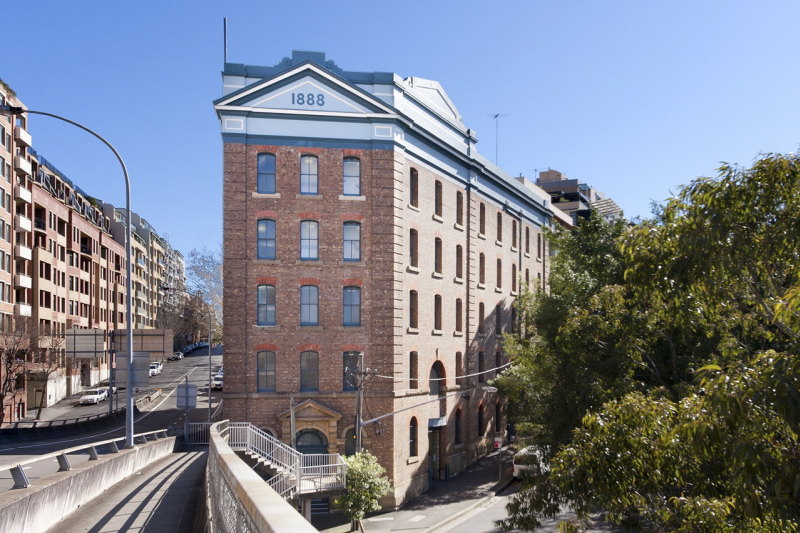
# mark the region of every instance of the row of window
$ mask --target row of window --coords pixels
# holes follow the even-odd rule
[[[409,322],[408,327],[413,330],[417,330],[419,326],[418,318],[419,298],[418,291],[412,289],[409,293]],[[457,334],[463,332],[463,319],[464,315],[462,299],[456,297],[454,308],[454,318],[455,326],[454,330]],[[438,294],[434,294],[434,331],[442,331],[442,296]],[[502,318],[502,306],[498,304],[495,308],[495,331],[497,335],[502,334],[504,330]],[[481,301],[478,308],[478,334],[485,334],[485,305]],[[517,318],[516,309],[512,307],[511,312],[511,325],[512,329],[516,327]]]
[[[257,286],[257,297],[256,324],[262,326],[277,326],[277,307],[276,302],[277,290],[274,285],[264,284]],[[319,325],[319,287],[314,285],[305,285],[300,287],[300,325],[308,326],[313,325]],[[361,288],[356,286],[347,286],[342,288],[342,326],[361,326]]]
[[[418,441],[419,443],[419,431],[418,422],[416,417],[412,417],[409,423],[409,454],[412,458],[418,456],[419,452]],[[465,442],[463,432],[463,414],[461,409],[457,409],[453,417],[454,443],[459,446]],[[475,436],[478,438],[485,437],[489,429],[486,418],[486,410],[484,405],[480,405],[477,412],[475,431],[476,430]],[[495,403],[494,430],[495,434],[499,434],[503,432],[502,415],[502,409],[500,403]]]
[[[275,194],[277,190],[276,165],[276,155],[271,153],[258,153],[257,158],[257,192],[264,194]],[[300,160],[300,194],[319,195],[319,165],[318,158],[313,155],[301,155]],[[361,196],[361,182],[360,159],[352,157],[344,157],[342,163],[342,194],[348,196]]]
[[[275,351],[259,351],[256,355],[257,370],[256,381],[257,392],[276,392],[277,359]],[[302,351],[300,355],[300,391],[319,391],[319,352],[313,351]],[[359,353],[354,351],[342,352],[342,391],[352,391],[356,390],[355,372],[358,367]]]
[[[277,240],[276,221],[272,219],[258,219],[257,224],[257,259],[275,260],[277,256]],[[319,260],[319,222],[314,220],[302,220],[300,224],[300,259],[305,260]],[[361,223],[353,221],[343,222],[342,230],[343,260],[348,261],[361,261]]]

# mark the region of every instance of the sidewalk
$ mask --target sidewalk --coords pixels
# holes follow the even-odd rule
[[[366,532],[373,533],[405,530],[424,531],[436,531],[445,524],[455,520],[490,499],[498,492],[508,486],[512,482],[511,469],[512,452],[505,447],[502,451],[503,465],[503,479],[499,481],[498,452],[492,452],[453,478],[445,481],[431,481],[430,489],[407,504],[401,510],[371,515],[361,522]],[[326,530],[327,531],[347,531],[347,528]]]

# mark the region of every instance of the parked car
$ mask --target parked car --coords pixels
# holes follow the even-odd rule
[[[167,359],[170,361],[175,361],[183,359],[184,355],[181,351],[177,351],[173,353],[174,354]]]
[[[107,393],[105,389],[86,389],[78,402],[82,405],[96,404],[107,399]]]
[[[152,376],[160,374],[162,366],[161,363],[154,362],[149,365],[149,376],[152,377]]]
[[[212,379],[211,386],[212,390],[223,390],[223,384],[224,378],[222,375],[218,374]]]
[[[542,450],[539,446],[527,446],[516,453],[513,458],[513,478],[519,478],[524,471],[530,471],[533,475],[537,475],[545,473],[549,471],[549,465]]]

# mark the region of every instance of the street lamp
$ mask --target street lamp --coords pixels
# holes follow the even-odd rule
[[[125,447],[134,447],[133,437],[134,433],[134,383],[132,321],[132,276],[131,253],[131,212],[130,181],[126,166],[121,156],[111,143],[94,131],[79,123],[58,115],[46,112],[27,109],[16,106],[1,105],[0,114],[10,116],[25,114],[34,114],[52,117],[75,126],[93,135],[111,150],[121,165],[125,181],[126,204],[127,220],[125,236],[126,270],[126,340],[128,355],[128,370],[126,400],[126,430]]]
[[[208,330],[208,422],[211,423],[212,418],[211,395],[212,371],[212,321],[211,304],[209,300],[207,303],[207,312],[209,321]],[[187,290],[166,286],[160,286],[159,290],[166,292],[174,292],[172,291],[182,292],[190,296],[194,295]]]

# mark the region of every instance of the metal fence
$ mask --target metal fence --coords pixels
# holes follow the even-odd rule
[[[184,436],[185,444],[190,445],[197,445],[208,444],[209,440],[209,429],[212,424],[207,422],[195,423],[187,423],[184,424]]]

